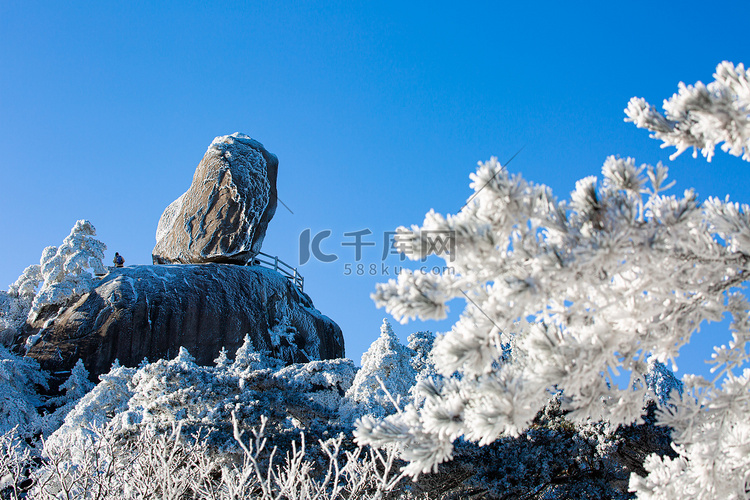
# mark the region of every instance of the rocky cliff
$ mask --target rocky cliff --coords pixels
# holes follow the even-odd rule
[[[44,311],[33,325],[36,341],[29,349],[28,355],[38,360],[44,368],[54,371],[70,369],[80,357],[93,377],[108,372],[115,358],[125,366],[136,366],[145,358],[152,360],[175,357],[180,346],[187,348],[200,365],[211,365],[223,347],[231,354],[242,345],[245,335],[249,334],[256,349],[270,351],[271,355],[287,362],[304,362],[310,360],[344,357],[343,335],[338,325],[315,309],[311,299],[286,278],[273,270],[258,267],[221,264],[143,266],[114,269],[91,291],[65,309]]]

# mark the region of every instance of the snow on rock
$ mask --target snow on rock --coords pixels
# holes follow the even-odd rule
[[[152,253],[154,264],[181,263],[185,264],[211,262],[245,264],[255,257],[260,250],[267,226],[275,212],[277,203],[276,181],[278,166],[278,158],[266,150],[261,143],[241,133],[216,137],[209,147],[194,174],[192,184],[186,192],[166,208],[159,222],[156,235],[157,243]]]
[[[125,366],[136,366],[145,358],[152,360],[172,358],[183,346],[193,353],[199,365],[211,365],[223,348],[235,353],[248,333],[255,348],[287,363],[343,357],[344,353],[343,335],[338,325],[315,309],[311,299],[286,278],[273,270],[258,267],[220,264],[144,266],[114,269],[90,292],[68,307],[57,311],[42,329],[27,331],[28,336],[41,332],[43,336],[28,350],[28,355],[38,360],[43,367],[52,371],[69,370],[80,357],[93,377],[106,372],[116,358]]]

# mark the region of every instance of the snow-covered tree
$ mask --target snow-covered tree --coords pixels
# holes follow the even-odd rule
[[[4,434],[15,428],[18,436],[25,438],[32,437],[44,428],[44,420],[38,410],[44,402],[38,393],[36,387],[48,387],[48,374],[40,369],[39,365],[35,360],[19,356],[0,346],[0,434]]]
[[[339,425],[336,414],[354,377],[355,367],[348,358],[287,365],[255,351],[248,337],[231,362],[226,352],[219,356],[217,367],[196,365],[194,358],[183,348],[173,360],[144,361],[138,369],[115,365],[66,417],[62,426],[44,442],[40,468],[33,474],[32,498],[55,498],[68,487],[73,492],[66,498],[256,498],[261,490],[265,499],[306,498],[389,498],[370,490],[388,490],[400,476],[393,473],[393,456],[355,448],[341,431],[351,431],[351,424]],[[267,440],[269,445],[262,455],[254,452],[251,462],[237,462],[237,456]],[[332,464],[335,474],[320,465],[340,454],[341,464]],[[97,495],[83,492],[104,482],[108,485]],[[283,464],[274,463],[274,457],[283,457],[287,451],[287,459]],[[263,428],[247,441],[258,422]],[[181,494],[167,494],[174,486]],[[139,481],[139,489],[132,485],[134,477]]]
[[[382,334],[373,342],[368,350],[362,355],[361,366],[354,379],[352,385],[346,393],[346,397],[351,401],[363,407],[363,412],[381,415],[387,414],[394,410],[390,397],[399,397],[404,398],[409,394],[409,390],[414,383],[416,373],[411,364],[414,352],[402,344],[394,333],[389,322],[385,318],[380,330]],[[384,385],[389,394],[382,389]]]
[[[412,334],[408,337],[408,348],[414,352],[411,362],[412,367],[416,373],[414,384],[409,390],[409,401],[413,403],[418,409],[425,401],[425,396],[420,390],[422,383],[426,381],[437,388],[442,387],[445,378],[437,371],[431,353],[434,346],[435,336],[432,332],[426,331],[419,331]]]
[[[41,369],[37,361],[30,358],[19,356],[0,346],[0,434],[9,433],[25,439],[35,438],[41,435],[48,436],[58,429],[67,415],[76,405],[94,386],[88,379],[88,372],[79,359],[66,382],[60,384],[59,391],[65,393],[56,397],[39,394],[49,391],[49,374]]]
[[[18,279],[14,283],[10,285],[7,292],[0,292],[0,332],[6,331],[10,331],[10,336],[15,337],[16,331],[25,323],[38,288],[43,281],[40,265],[35,264],[27,267]],[[15,338],[2,338],[0,343],[4,341],[10,344]]]
[[[11,346],[17,334],[17,330],[25,323],[31,306],[32,298],[20,296],[14,296],[4,291],[0,291],[0,345]]]
[[[80,358],[72,369],[68,379],[59,386],[58,391],[64,394],[51,398],[46,404],[47,408],[55,409],[45,416],[45,425],[43,430],[47,436],[57,430],[62,424],[68,413],[74,409],[80,400],[90,392],[95,386],[89,379],[89,373]]]
[[[106,272],[102,260],[107,246],[95,238],[96,231],[93,225],[88,220],[78,220],[60,247],[46,247],[40,260],[40,270],[43,281],[39,293],[34,297],[28,320],[33,321],[44,306],[50,304],[63,304],[75,297],[89,292],[93,286],[93,277],[88,270],[93,270],[95,274],[102,274]]]
[[[648,369],[644,377],[644,381],[648,388],[648,392],[653,395],[655,402],[662,406],[667,405],[672,396],[672,392],[676,391],[675,397],[681,397],[683,392],[683,385],[673,372],[666,367],[663,363],[659,362],[652,358],[649,363]]]
[[[219,357],[217,366],[198,366],[186,349],[181,348],[173,360],[144,361],[137,369],[115,365],[108,374],[100,376],[101,382],[85,395],[65,419],[64,423],[50,439],[57,440],[71,434],[85,440],[91,436],[83,429],[89,424],[99,427],[112,426],[125,433],[137,432],[150,425],[163,429],[171,428],[172,424],[184,425],[186,430],[213,431],[218,442],[218,434],[231,438],[231,413],[235,411],[237,418],[255,421],[264,415],[269,419],[269,429],[275,429],[278,444],[282,435],[288,438],[298,436],[300,430],[320,435],[327,430],[334,431],[337,425],[331,421],[343,399],[344,391],[350,387],[355,371],[352,361],[343,359],[329,360],[286,366],[281,362],[255,351],[247,336],[245,342],[236,352],[234,362],[225,355]]]
[[[247,333],[244,338],[243,345],[238,348],[236,352],[234,361],[230,364],[227,359],[222,357],[221,352],[216,365],[226,365],[229,371],[237,375],[265,369],[279,369],[284,363],[280,360],[271,356],[271,353],[266,351],[260,352],[255,349],[252,340]]]
[[[136,372],[135,368],[121,366],[116,360],[109,373],[100,375],[100,381],[97,385],[78,401],[75,407],[65,415],[61,426],[57,429],[50,439],[55,440],[64,435],[72,436],[68,440],[77,441],[84,441],[91,438],[91,433],[86,429],[106,427],[114,417],[126,412],[129,400],[133,397],[134,393],[131,383]]]
[[[666,194],[667,167],[636,164],[634,160],[611,157],[604,162],[601,180],[593,176],[579,180],[568,201],[557,201],[549,188],[510,173],[494,159],[481,164],[472,178],[473,194],[459,213],[446,217],[430,211],[421,227],[399,228],[398,240],[414,260],[433,254],[448,259],[447,248],[435,248],[431,240],[437,232],[455,237],[455,250],[450,257],[454,274],[436,275],[404,271],[396,279],[378,286],[373,300],[403,322],[410,318],[443,319],[446,315],[448,300],[466,298],[466,307],[451,331],[437,339],[432,353],[438,371],[446,376],[459,373],[440,387],[423,380],[419,389],[427,398],[421,410],[413,406],[382,420],[364,417],[355,432],[360,443],[399,445],[410,474],[429,471],[452,457],[453,441],[460,437],[483,444],[524,432],[554,391],[563,391],[566,416],[573,421],[606,420],[616,425],[641,421],[645,399],[653,399],[647,375],[651,361],[675,364],[680,350],[703,323],[731,316],[732,341],[713,350],[713,379],[685,375],[682,398],[675,393],[658,414],[659,423],[672,427],[678,458],[652,456],[646,463],[647,477],[632,476],[631,488],[643,498],[748,498],[750,494],[750,370],[744,369],[750,356],[750,303],[738,290],[750,274],[750,207],[712,197],[701,203],[692,189],[679,196]],[[736,155],[747,136],[747,118],[747,75],[739,65],[730,79],[730,65],[721,64],[716,76],[738,95],[725,98],[737,107],[728,122],[717,119],[730,112],[709,99],[689,101],[690,117],[672,124],[674,129],[686,133],[679,123],[695,120],[692,132],[705,128],[704,142],[689,142],[710,152],[718,137],[731,138],[726,149]],[[629,374],[629,384],[614,384],[615,375]],[[682,150],[689,139],[668,139]],[[723,128],[739,131],[723,137]],[[717,84],[709,92],[721,97]],[[513,355],[504,352],[512,341]]]
[[[44,281],[44,279],[41,273],[41,266],[36,264],[28,266],[14,283],[9,286],[8,293],[9,295],[17,297],[34,297],[40,284]]]
[[[411,363],[414,370],[418,374],[424,371],[434,371],[434,365],[429,357],[435,341],[435,336],[432,332],[426,331],[418,331],[408,336],[408,348],[414,352]]]

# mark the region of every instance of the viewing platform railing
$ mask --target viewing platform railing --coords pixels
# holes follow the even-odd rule
[[[261,252],[247,265],[257,265],[275,270],[289,279],[298,287],[300,291],[304,291],[304,277],[301,276],[296,268],[289,265],[277,257]]]
[[[300,291],[304,292],[304,277],[299,274],[297,268],[291,266],[278,258],[278,256],[273,256],[260,252],[248,265],[258,265],[278,272],[289,279],[298,287]],[[108,266],[105,273],[95,273],[94,275],[96,279],[101,279],[113,269],[116,267],[113,266]],[[133,267],[132,265],[127,267]]]

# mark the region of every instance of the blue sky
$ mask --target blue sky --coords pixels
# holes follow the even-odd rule
[[[264,250],[296,265],[301,231],[333,231],[322,247],[340,258],[332,263],[309,262],[300,268],[316,306],[342,326],[347,344],[347,355],[357,361],[378,334],[384,311],[376,309],[368,296],[385,276],[346,276],[346,264],[356,266],[353,248],[341,246],[345,233],[369,228],[375,246],[363,248],[362,265],[376,264],[380,275],[383,231],[421,222],[428,209],[455,214],[470,194],[468,177],[478,162],[497,155],[502,162],[524,147],[509,167],[531,180],[550,185],[559,197],[566,197],[578,178],[598,174],[606,155],[632,156],[640,163],[667,162],[678,192],[694,186],[702,199],[714,195],[749,203],[750,164],[719,153],[711,164],[686,154],[674,162],[646,132],[622,121],[629,98],[640,95],[656,106],[676,91],[678,82],[708,81],[720,60],[750,63],[750,45],[746,27],[750,6],[746,1],[724,2],[720,10],[702,2],[606,2],[463,3],[427,2],[160,2],[158,7],[142,2],[0,2],[0,192],[4,217],[0,218],[0,287],[12,283],[27,265],[37,262],[43,247],[60,243],[78,218],[90,219],[112,255],[119,250],[130,264],[149,264],[157,222],[164,208],[187,188],[195,168],[213,137],[240,131],[257,139],[280,158],[278,193],[293,213],[280,206],[269,228]],[[680,365],[681,371],[705,371],[697,361],[710,345],[727,339],[706,329]],[[418,329],[446,330],[450,323],[414,323],[393,326],[402,339]]]

